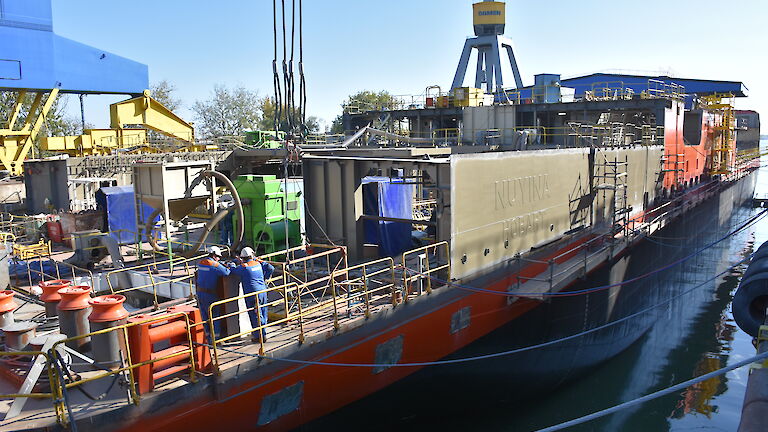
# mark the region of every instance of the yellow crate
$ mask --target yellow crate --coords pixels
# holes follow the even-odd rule
[[[27,245],[21,244],[13,244],[13,254],[20,259],[25,260],[33,258],[38,258],[44,256],[50,256],[51,252],[51,243],[48,241],[40,240],[39,243]]]

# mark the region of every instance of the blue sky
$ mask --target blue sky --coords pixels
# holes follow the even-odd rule
[[[768,1],[750,0],[728,3],[710,0],[685,1],[651,0],[640,2],[590,0],[576,1],[550,1],[508,0],[506,36],[515,41],[517,61],[525,84],[531,84],[536,73],[559,73],[567,77],[616,68],[636,72],[669,72],[682,77],[743,81],[750,91],[750,98],[737,102],[739,107],[763,112],[763,124],[768,125],[768,86],[764,50],[768,43],[766,24]],[[184,106],[178,114],[193,121],[189,107],[197,100],[207,98],[215,84],[242,85],[265,96],[272,94],[272,2],[268,0],[228,0],[216,1],[148,0],[116,1],[94,0],[53,0],[54,29],[58,34],[149,65],[151,83],[165,78],[176,85]],[[308,85],[308,113],[329,122],[341,111],[340,104],[348,95],[360,90],[387,90],[395,94],[421,94],[428,85],[450,86],[465,38],[472,35],[471,0],[304,0],[304,24],[305,72]],[[86,120],[100,128],[108,124],[108,104],[117,99],[106,96],[86,97]]]

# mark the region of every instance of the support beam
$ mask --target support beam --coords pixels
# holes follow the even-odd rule
[[[505,84],[501,67],[501,52],[505,51],[512,71],[516,89],[523,86],[522,81],[514,54],[511,40],[500,35],[485,35],[468,39],[465,43],[451,89],[463,86],[469,58],[473,48],[478,54],[475,81],[476,88],[481,88],[482,83],[486,83],[486,92],[491,93],[500,91],[505,87],[512,87]]]
[[[5,169],[16,175],[21,174],[23,169],[23,161],[32,148],[39,132],[44,124],[45,120],[59,93],[59,88],[53,88],[46,97],[42,91],[37,93],[20,130],[11,129],[17,123],[20,113],[22,100],[27,91],[18,91],[19,96],[12,109],[11,115],[8,122],[9,126],[7,129],[0,129],[0,161]]]
[[[464,46],[454,78],[453,83],[451,89],[463,86],[463,82],[466,75],[466,72],[470,55],[474,47],[473,43],[474,39],[467,39]]]
[[[9,117],[8,121],[7,130],[13,130],[16,122],[21,111],[23,99],[25,98],[26,94],[26,90],[22,90],[18,92],[17,97],[10,114],[10,119]]]

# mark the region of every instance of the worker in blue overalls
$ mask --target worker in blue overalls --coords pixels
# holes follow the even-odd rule
[[[220,237],[220,243],[227,246],[231,246],[233,239],[233,215],[234,211],[230,210],[223,218],[219,223]],[[219,210],[226,210],[229,206],[222,204]]]
[[[216,246],[212,246],[208,249],[209,256],[201,260],[198,265],[196,290],[198,299],[198,303],[201,313],[203,319],[206,323],[204,327],[208,329],[209,309],[211,304],[218,300],[217,288],[219,279],[230,274],[230,270],[220,261],[222,257],[222,252],[220,248]],[[214,321],[214,332],[216,336],[220,335],[221,320]]]
[[[244,295],[260,292],[257,296],[250,296],[245,298],[246,303],[252,328],[255,329],[262,327],[261,332],[262,340],[267,340],[265,327],[268,321],[267,308],[268,301],[266,292],[261,292],[267,289],[265,280],[272,276],[274,268],[271,264],[256,259],[253,249],[249,247],[244,247],[240,254],[241,264],[232,269],[232,273],[240,278]],[[254,333],[252,337],[252,342],[259,342],[259,335]],[[255,310],[256,306],[256,297],[258,297],[259,308],[258,317]]]

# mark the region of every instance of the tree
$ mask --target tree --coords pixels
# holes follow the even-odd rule
[[[154,83],[150,86],[151,96],[153,98],[172,111],[177,111],[182,105],[181,100],[175,97],[174,94],[177,90],[176,86],[165,80],[161,80],[161,81]]]
[[[198,134],[204,138],[211,138],[225,136],[241,135],[244,131],[257,128],[261,119],[260,112],[260,99],[257,92],[249,90],[242,86],[231,88],[221,85],[215,85],[210,99],[202,101],[196,101],[192,107],[197,122]]]
[[[259,129],[264,130],[275,130],[275,111],[276,105],[271,97],[264,97],[260,102],[261,119],[259,123]],[[314,116],[308,116],[305,121],[308,132],[312,133],[319,132],[320,127],[318,118]],[[288,130],[288,121],[286,117],[287,112],[287,108],[283,106],[278,127],[281,130]],[[294,112],[294,116],[298,121],[298,110],[294,108],[292,111]]]
[[[396,98],[388,92],[383,90],[378,92],[364,90],[356,93],[348,97],[342,105],[345,111],[358,111],[362,112],[374,110],[380,110],[386,108],[391,108],[396,102]],[[338,134],[344,133],[343,119],[343,115],[338,115],[333,121],[331,127],[331,133]]]

